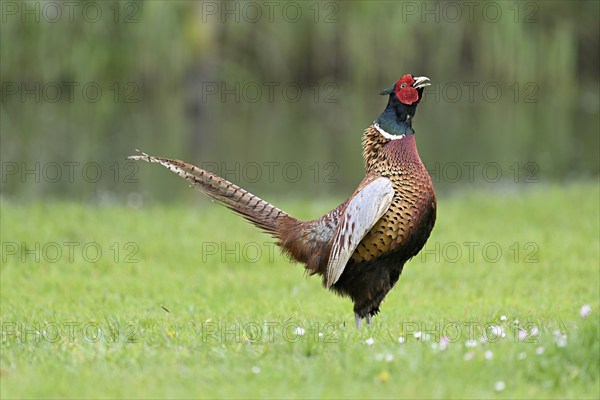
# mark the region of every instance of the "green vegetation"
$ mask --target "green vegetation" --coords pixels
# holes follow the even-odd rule
[[[473,192],[439,199],[439,220],[425,252],[408,263],[397,287],[387,298],[372,327],[355,329],[350,301],[325,292],[316,278],[306,280],[300,267],[291,265],[276,252],[272,257],[268,238],[225,210],[205,201],[196,207],[174,206],[136,209],[38,201],[25,205],[2,199],[1,341],[0,372],[2,398],[111,397],[147,398],[168,397],[349,397],[364,398],[431,397],[476,398],[599,398],[599,324],[599,189],[597,184],[578,184],[565,187],[536,185],[528,191],[500,194]],[[317,203],[277,204],[296,215],[313,218],[336,204],[334,200]],[[477,344],[470,348],[468,326],[472,326]],[[579,315],[584,303],[592,307],[585,319]],[[426,342],[414,338],[417,331],[429,336]],[[489,343],[480,343],[482,325]],[[441,335],[450,338],[450,344],[440,346]],[[521,329],[527,336],[518,341]],[[503,330],[507,337],[494,337]]]
[[[599,86],[600,2],[579,1],[576,7],[569,1],[471,3],[370,1],[330,2],[293,2],[290,12],[298,6],[303,17],[293,21],[282,15],[285,1],[277,5],[269,22],[267,2],[185,2],[151,1],[93,2],[103,12],[98,21],[88,22],[79,3],[70,22],[67,3],[62,6],[64,16],[57,22],[22,12],[44,2],[23,6],[18,2],[4,2],[17,11],[3,15],[0,38],[2,94],[0,128],[3,138],[0,155],[4,162],[17,162],[22,170],[34,168],[35,163],[99,163],[106,177],[113,172],[109,168],[138,148],[149,153],[198,162],[226,163],[229,170],[235,163],[296,162],[303,166],[305,177],[309,165],[336,162],[344,189],[353,190],[357,182],[343,178],[361,176],[360,134],[384,109],[386,100],[377,94],[406,73],[428,76],[432,80],[415,120],[421,154],[426,163],[496,162],[506,171],[514,163],[536,162],[540,178],[556,180],[596,177],[600,173],[597,158],[600,104]],[[19,180],[13,176],[0,180],[3,192],[24,198],[49,194],[71,199],[87,188],[84,181]],[[186,190],[183,186],[170,186],[171,177],[150,179],[151,171],[140,180],[140,188],[163,200]],[[129,188],[107,177],[96,183],[96,189],[126,196]],[[303,179],[297,184],[309,194],[338,195],[334,186],[318,187]],[[262,180],[257,183],[261,191],[286,193],[286,186]],[[256,21],[251,18],[258,7],[263,17]],[[103,94],[96,99],[93,87],[99,87]],[[92,84],[89,95],[83,90]]]

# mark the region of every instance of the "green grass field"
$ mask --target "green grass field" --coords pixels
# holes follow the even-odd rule
[[[2,200],[1,332],[1,398],[58,398],[256,397],[455,398],[596,398],[600,397],[599,292],[599,189],[596,182],[565,187],[538,185],[524,192],[498,193],[468,192],[439,200],[438,222],[424,252],[408,263],[396,287],[388,296],[372,327],[355,328],[351,302],[323,290],[319,278],[305,278],[303,269],[284,260],[266,236],[226,210],[207,201],[196,206],[96,207],[57,202],[25,204]],[[293,203],[266,198],[292,214],[306,218],[317,217],[337,202]],[[579,315],[586,304],[592,307],[586,318]]]

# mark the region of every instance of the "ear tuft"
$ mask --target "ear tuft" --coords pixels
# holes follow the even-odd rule
[[[396,84],[395,84],[388,88],[387,88],[380,92],[380,95],[388,95],[394,92]]]

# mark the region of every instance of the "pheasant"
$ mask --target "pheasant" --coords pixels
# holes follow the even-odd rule
[[[390,87],[382,91],[381,95],[389,95],[387,106],[383,112],[364,132],[362,141],[366,175],[350,198],[320,218],[308,221],[301,221],[234,184],[212,173],[182,161],[152,156],[142,153],[128,158],[160,164],[188,181],[191,185],[243,217],[275,238],[282,251],[294,260],[303,264],[310,275],[320,275],[326,288],[340,295],[350,297],[354,304],[354,312],[357,328],[361,327],[363,319],[370,325],[384,298],[397,282],[406,262],[421,250],[433,229],[436,217],[436,199],[431,179],[417,152],[412,121],[425,87],[430,85],[428,78],[407,74]]]

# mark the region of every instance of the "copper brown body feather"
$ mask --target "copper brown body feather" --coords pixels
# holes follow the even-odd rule
[[[355,193],[359,191],[375,177],[385,176],[391,180],[395,191],[394,200],[385,214],[361,241],[340,279],[332,288],[337,293],[348,296],[355,302],[355,311],[361,318],[378,312],[380,303],[398,279],[405,262],[415,255],[421,250],[428,238],[434,225],[436,216],[436,198],[430,178],[418,155],[413,136],[393,141],[385,140],[372,125],[365,132],[363,138],[364,157],[366,168],[366,176],[357,189]],[[340,217],[345,211],[348,200],[319,219],[305,222],[295,221],[283,232],[281,243],[283,249],[294,259],[304,264],[310,273],[324,276],[334,232]]]

